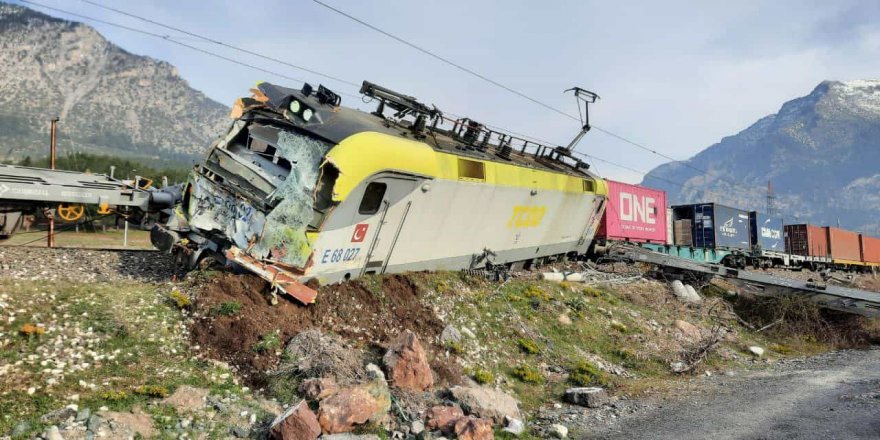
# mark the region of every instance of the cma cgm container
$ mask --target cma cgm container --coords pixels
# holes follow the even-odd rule
[[[660,190],[608,180],[608,203],[597,236],[603,237],[607,240],[617,240],[637,242],[665,244],[667,239],[666,193]]]
[[[828,235],[829,252],[832,259],[835,263],[860,263],[862,258],[860,234],[842,229],[831,227],[827,227]]]
[[[750,220],[751,242],[753,246],[762,251],[777,252],[785,252],[785,243],[783,235],[783,218],[771,217],[759,212],[753,211],[749,213]]]
[[[862,261],[871,265],[880,265],[880,238],[862,235]]]
[[[673,207],[673,217],[675,224],[676,244],[686,245],[689,241],[693,247],[745,250],[750,250],[750,227],[749,212],[713,203],[703,203],[701,204],[683,205]]]
[[[828,237],[827,228],[805,224],[796,224],[792,225],[785,225],[784,230],[786,251],[791,254],[812,257],[825,258],[830,256],[828,241]]]

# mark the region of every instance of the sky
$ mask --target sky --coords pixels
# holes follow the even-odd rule
[[[777,110],[786,101],[807,94],[822,81],[880,78],[880,0],[695,2],[691,1],[566,1],[544,2],[509,0],[461,1],[323,0],[329,4],[371,24],[569,114],[578,114],[574,99],[562,91],[577,85],[602,97],[590,110],[591,124],[676,159],[685,159]],[[92,0],[137,15],[353,82],[367,80],[415,97],[442,110],[562,145],[567,145],[581,127],[579,123],[432,58],[308,0],[154,0],[147,2]],[[160,39],[76,18],[93,26],[112,42],[133,53],[172,62],[190,85],[227,106],[261,80],[299,88],[301,83],[217,59]],[[35,0],[40,3],[165,35],[180,36],[180,41],[260,67],[349,94],[358,94],[355,87],[234,51],[105,10],[79,0]],[[579,144],[576,150],[645,172],[669,160],[594,129]],[[604,177],[635,183],[641,181],[642,174],[594,160],[592,169]],[[356,99],[343,96],[343,105],[373,109]],[[26,5],[54,16],[73,19],[63,14]]]

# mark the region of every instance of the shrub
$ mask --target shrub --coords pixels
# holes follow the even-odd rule
[[[524,296],[529,299],[535,299],[539,300],[546,301],[550,300],[550,296],[547,292],[536,286],[530,285],[523,293]]]
[[[603,292],[593,287],[587,287],[583,288],[583,294],[586,296],[592,297],[599,298],[603,296]]]
[[[38,337],[44,335],[46,331],[46,329],[40,326],[28,323],[22,326],[19,330],[19,334],[23,336],[29,337]]]
[[[464,352],[464,348],[461,342],[459,341],[450,341],[445,344],[446,349],[452,353],[455,354],[459,355],[463,353]]]
[[[190,299],[187,295],[183,293],[176,287],[171,291],[170,297],[174,304],[180,309],[185,309],[190,307],[192,303]]]
[[[216,315],[231,316],[235,315],[239,313],[242,307],[240,303],[235,301],[231,301],[229,302],[224,302],[212,308],[212,313]]]
[[[772,343],[768,348],[772,351],[785,355],[791,354],[793,351],[793,349],[785,345],[780,344],[776,343]]]
[[[102,399],[114,402],[125,400],[129,396],[125,391],[117,390],[110,390],[102,393],[101,396]]]
[[[272,350],[281,346],[281,341],[280,336],[277,330],[266,334],[262,336],[260,341],[254,344],[252,348],[254,352],[261,353],[266,352]]]
[[[529,354],[537,354],[541,351],[538,346],[535,342],[530,339],[520,338],[517,342],[519,347],[522,352]]]
[[[473,376],[474,380],[480,384],[487,384],[494,383],[495,379],[494,375],[490,371],[482,369],[479,369],[474,372]]]
[[[621,333],[627,333],[628,329],[626,325],[618,321],[612,319],[611,324],[611,328]]]
[[[576,316],[583,317],[586,313],[589,307],[587,302],[584,298],[580,297],[575,297],[569,299],[565,301],[566,306],[567,306],[573,311]]]
[[[578,386],[593,386],[598,385],[606,387],[611,387],[613,384],[607,373],[601,370],[593,364],[584,360],[581,360],[574,365],[570,371],[569,380],[572,383]]]
[[[155,397],[162,398],[167,397],[169,393],[168,389],[162,386],[152,385],[142,385],[135,388],[135,394],[151,397]]]
[[[544,379],[540,372],[534,368],[527,365],[522,364],[512,368],[511,375],[522,382],[532,384],[539,384],[543,383]]]

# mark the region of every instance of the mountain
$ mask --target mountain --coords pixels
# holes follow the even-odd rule
[[[0,160],[48,155],[49,121],[53,116],[59,117],[59,150],[61,154],[74,151],[161,159],[182,162],[201,156],[229,123],[227,107],[208,98],[200,92],[191,88],[179,75],[175,67],[166,62],[132,54],[111,43],[90,26],[55,18],[23,7],[0,3]]]
[[[845,228],[880,236],[880,80],[856,80],[847,82],[823,81],[809,95],[784,103],[778,113],[764,117],[736,135],[726,137],[685,162],[669,163],[659,166],[645,176],[643,185],[665,189],[672,203],[711,201],[752,209],[765,210],[768,181],[772,183],[777,211],[788,221],[807,221],[825,225],[840,225]],[[683,187],[671,184],[668,180],[683,183]]]

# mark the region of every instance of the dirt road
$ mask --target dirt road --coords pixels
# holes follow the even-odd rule
[[[810,358],[789,360],[775,365],[768,371],[742,373],[732,377],[724,375],[703,378],[699,393],[690,392],[671,401],[660,402],[634,414],[623,416],[613,425],[595,429],[585,438],[622,439],[880,439],[880,347],[869,350],[836,352]]]

